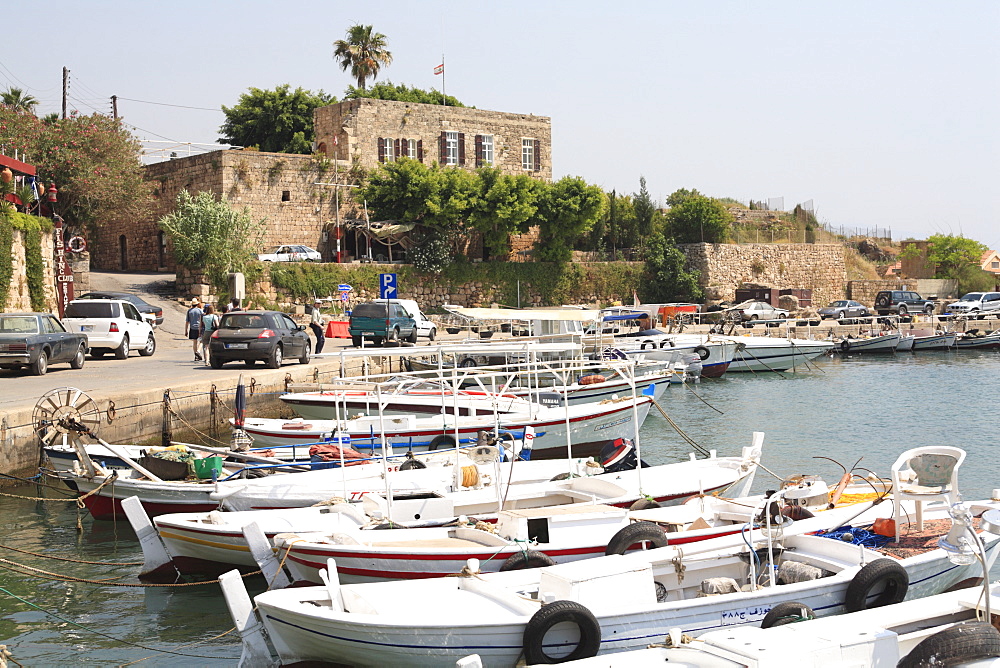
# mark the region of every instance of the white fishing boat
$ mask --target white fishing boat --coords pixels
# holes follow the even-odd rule
[[[1000,330],[996,330],[988,333],[981,332],[975,329],[968,332],[958,332],[954,347],[957,349],[991,349],[1000,348]]]
[[[490,665],[513,666],[523,653],[528,663],[642,648],[664,635],[664,630],[673,627],[695,637],[734,624],[759,623],[768,612],[782,602],[796,601],[825,616],[934,595],[983,574],[982,566],[974,560],[964,565],[953,565],[936,541],[951,526],[967,533],[972,521],[962,524],[961,514],[943,504],[924,510],[925,521],[942,520],[912,541],[874,549],[819,535],[765,536],[747,533],[746,542],[761,548],[752,550],[736,538],[596,558],[536,569],[477,575],[478,564],[471,562],[459,577],[341,585],[334,560],[328,564],[326,586],[265,592],[254,601],[281,662],[335,661],[357,665],[440,665],[476,652]],[[1000,538],[988,530],[981,533],[986,559],[993,560]]]
[[[931,350],[947,350],[951,348],[955,345],[957,334],[954,332],[945,332],[937,330],[923,329],[912,329],[907,332],[915,337],[913,342],[912,351]]]
[[[1000,633],[987,621],[1000,611],[1000,582],[986,587],[971,587],[877,608],[817,619],[812,611],[793,601],[782,602],[782,610],[772,609],[773,626],[741,626],[705,633],[692,643],[677,630],[663,634],[662,642],[647,648],[565,662],[561,664],[573,668],[629,668],[658,665],[706,668],[785,668],[789,666],[862,666],[912,668],[924,666],[972,666],[996,668],[1000,663]],[[480,668],[484,665],[479,656],[473,656],[457,664],[465,668]]]
[[[415,415],[361,415],[339,420],[322,420],[247,418],[243,428],[257,446],[278,447],[295,444],[316,443],[337,436],[349,436],[352,447],[361,451],[380,452],[383,444],[416,452],[449,448],[475,442],[479,431],[499,430],[515,440],[523,440],[526,428],[533,429],[532,457],[537,458],[595,455],[608,440],[633,437],[643,422],[653,404],[651,396],[628,397],[577,405],[547,406],[532,403],[530,412],[461,416],[442,414],[419,417]],[[571,443],[572,453],[567,449]]]
[[[857,337],[849,336],[836,340],[834,350],[845,354],[871,352],[895,352],[900,340],[900,333],[889,333],[870,335],[862,335]]]
[[[621,336],[614,339],[614,348],[633,358],[643,358],[671,363],[684,359],[685,365],[694,364],[698,366],[700,377],[715,378],[720,377],[728,370],[736,355],[738,346],[735,342],[697,334],[675,334],[663,333],[658,330],[645,330],[632,335]]]
[[[785,371],[803,367],[808,368],[811,360],[830,351],[835,345],[831,341],[794,338],[759,336],[735,336],[715,335],[742,344],[737,350],[734,359],[728,371],[735,372]]]
[[[913,350],[913,346],[916,338],[914,335],[900,331],[900,338],[896,348],[895,352],[909,352]]]
[[[400,507],[390,510],[382,497],[366,495],[361,504],[276,511],[191,513],[159,516],[153,522],[176,570],[183,572],[215,572],[221,567],[252,567],[256,564],[243,533],[244,527],[254,522],[274,547],[295,580],[320,583],[318,572],[333,557],[344,581],[354,582],[443,576],[459,572],[469,558],[479,559],[481,572],[490,572],[569,561],[622,551],[643,541],[656,546],[686,544],[738,533],[763,506],[763,497],[743,497],[731,500],[701,495],[679,505],[628,510],[606,505],[579,504],[500,511],[496,525],[472,519],[448,517],[441,521],[397,523],[392,531],[385,531],[386,515],[414,515]],[[783,490],[782,496],[797,503],[782,510],[794,514],[804,508],[813,510],[785,532],[806,532],[836,527],[865,512],[880,498],[870,483],[849,488],[843,502],[829,511],[830,492],[823,482],[810,480]],[[891,504],[881,504],[876,513],[863,515],[869,520],[892,513]],[[685,464],[669,465],[680,473]]]
[[[135,495],[149,516],[156,516],[170,513],[301,508],[340,499],[357,500],[366,493],[384,493],[388,487],[393,504],[397,500],[423,500],[425,507],[401,504],[385,516],[396,521],[414,521],[434,505],[436,516],[457,516],[454,506],[448,506],[450,495],[463,489],[477,492],[460,500],[466,514],[496,513],[499,484],[507,485],[503,508],[521,508],[570,503],[604,503],[624,507],[648,496],[663,504],[677,502],[695,494],[726,490],[732,495],[739,491],[758,466],[764,434],[755,432],[753,444],[736,457],[717,457],[713,450],[707,457],[672,465],[662,465],[605,475],[597,462],[577,458],[464,465],[387,471],[380,466],[367,467],[353,466],[258,478],[174,482],[149,480],[134,471],[131,477],[78,470],[63,478],[83,496],[83,502],[95,519],[124,518],[120,501]],[[550,481],[554,476],[577,475],[566,480]],[[410,516],[398,515],[410,509]]]

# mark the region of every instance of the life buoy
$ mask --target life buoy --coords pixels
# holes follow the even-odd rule
[[[596,656],[600,647],[601,637],[600,625],[591,611],[581,604],[566,600],[558,600],[544,605],[532,615],[525,628],[522,642],[526,664],[545,664],[570,661]],[[575,624],[579,631],[579,642],[569,655],[562,657],[551,657],[544,652],[544,638],[549,630],[561,623]]]
[[[674,347],[674,342],[671,340],[668,339],[661,341],[659,348],[660,347],[661,349],[669,346],[670,348]]]
[[[609,542],[605,551],[605,555],[624,554],[633,545],[643,542],[649,542],[655,547],[663,547],[667,545],[668,541],[663,529],[655,523],[642,521],[629,524],[618,531]]]
[[[445,435],[439,435],[434,437],[428,446],[428,451],[436,451],[440,446],[444,445],[448,448],[455,448],[455,440],[453,437]]]
[[[761,628],[765,629],[773,627],[815,619],[816,615],[812,609],[804,604],[796,602],[781,602],[771,609],[765,616],[761,623]]]
[[[963,622],[927,637],[919,643],[897,664],[898,668],[916,668],[920,666],[938,665],[945,666],[957,665],[1000,656],[1000,631],[986,622]]]
[[[909,580],[906,569],[896,561],[888,558],[881,558],[869,563],[861,569],[848,586],[845,598],[844,605],[848,612],[854,612],[901,602],[905,597],[908,588]],[[868,601],[870,592],[882,584],[885,588],[872,603]]]
[[[652,349],[656,349],[656,345],[655,342],[646,340],[642,343],[640,347],[641,350]]]
[[[846,340],[841,341],[840,345],[840,349],[843,351],[849,351],[851,346],[850,341],[845,339]]]
[[[554,560],[546,554],[542,552],[534,550],[525,550],[514,553],[500,566],[500,572],[544,567],[554,565]]]
[[[68,250],[75,253],[81,253],[86,251],[87,247],[86,241],[81,236],[73,236],[68,240],[67,245]]]
[[[702,346],[698,346],[694,349],[694,353],[696,353],[702,361],[707,360],[710,355],[710,351],[706,347]]]

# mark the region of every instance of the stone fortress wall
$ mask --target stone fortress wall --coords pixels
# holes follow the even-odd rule
[[[12,275],[6,304],[0,304],[0,311],[11,312],[33,312],[28,284],[25,251],[24,234],[21,230],[13,229],[12,258]],[[56,312],[57,304],[57,297],[55,287],[54,237],[53,233],[41,233],[41,253],[43,265],[44,290],[46,309],[52,312]]]

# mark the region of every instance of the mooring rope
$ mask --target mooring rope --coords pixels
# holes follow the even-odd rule
[[[5,545],[0,544],[0,549],[4,549],[14,551],[20,553],[38,557],[74,563],[93,565],[120,566],[139,566],[143,565],[144,561],[132,562],[103,562],[79,560],[70,558],[33,552]]]
[[[684,432],[684,430],[672,419],[662,407],[657,400],[651,398],[651,402],[659,411],[664,418],[686,442],[697,450],[701,454],[704,456],[709,456],[710,454],[708,450],[699,444],[692,438]]]
[[[173,583],[133,583],[119,582],[112,579],[96,580],[64,575],[32,567],[5,559],[0,558],[0,568],[6,568],[15,572],[16,567],[30,572],[19,574],[36,576],[45,579],[92,584],[103,586],[115,586],[137,588],[165,588],[199,586],[211,584],[217,584],[221,581],[217,579],[195,582]],[[240,575],[244,578],[260,574],[260,569]]]

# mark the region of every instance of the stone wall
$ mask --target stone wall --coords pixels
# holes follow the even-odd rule
[[[777,288],[812,289],[812,305],[824,305],[832,300],[844,298],[846,271],[843,246],[838,244],[716,244],[699,243],[680,245],[691,267],[701,271],[701,285],[705,288],[707,300],[714,301],[735,299],[735,290],[745,282]]]
[[[0,311],[15,312],[28,312],[33,311],[27,278],[25,255],[24,233],[17,229],[13,229],[12,259],[13,271],[6,305],[0,304]],[[45,310],[56,313],[57,303],[55,288],[54,255],[54,237],[52,233],[42,233],[41,238],[41,250],[43,265]]]
[[[460,142],[464,142],[464,151],[460,150],[460,161],[464,152],[464,167],[471,169],[477,168],[476,137],[488,135],[493,137],[494,165],[507,174],[527,174],[545,181],[552,179],[551,121],[549,117],[466,108],[371,99],[356,99],[318,108],[314,112],[314,126],[318,150],[332,158],[350,162],[369,170],[378,167],[385,151],[379,148],[379,140],[391,140],[393,157],[410,152],[403,150],[404,141],[415,140],[415,158],[428,165],[441,161],[442,132],[461,132]],[[539,140],[540,156],[535,155],[535,169],[525,170],[522,166],[522,139]]]
[[[332,181],[337,169],[346,169],[346,165],[335,165],[327,160],[317,161],[310,156],[239,150],[227,150],[176,159],[146,166],[146,178],[153,182],[155,199],[152,214],[148,220],[107,223],[101,227],[96,246],[91,248],[94,267],[106,270],[176,270],[169,242],[158,227],[158,219],[173,210],[178,193],[185,189],[192,194],[208,192],[228,201],[237,211],[249,206],[251,216],[268,221],[262,249],[283,243],[308,245],[322,252],[325,260],[333,260],[335,241],[333,232],[337,219],[335,204],[339,199],[341,219],[362,216],[344,187],[337,196],[332,187],[324,184]]]

